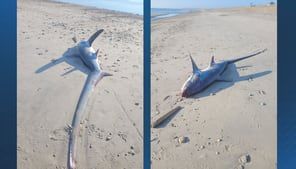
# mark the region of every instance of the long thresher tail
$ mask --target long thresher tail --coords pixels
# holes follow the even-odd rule
[[[237,59],[229,60],[228,63],[233,63],[246,59],[257,55],[262,53],[266,51],[268,49],[262,49],[264,50],[260,50],[249,55],[242,57],[241,57]]]
[[[77,160],[77,151],[76,153],[77,140],[79,133],[80,127],[79,129],[80,124],[80,120],[81,121],[89,98],[97,83],[106,75],[101,72],[98,72],[94,71],[96,72],[91,72],[88,76],[83,88],[83,89],[80,95],[73,118],[72,123],[72,127],[69,138],[68,153],[68,169],[74,169],[78,166],[76,166]]]

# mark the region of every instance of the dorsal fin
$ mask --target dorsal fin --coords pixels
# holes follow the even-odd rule
[[[96,31],[88,40],[90,46],[91,46],[93,42],[93,41],[105,30],[101,29],[97,31]]]
[[[211,66],[215,64],[214,54],[211,58],[210,65]]]
[[[96,55],[97,56],[98,56],[99,50],[98,48],[95,53]]]
[[[191,54],[189,54],[191,61],[192,65],[193,73],[197,72],[201,72],[200,71],[196,64],[192,58]]]

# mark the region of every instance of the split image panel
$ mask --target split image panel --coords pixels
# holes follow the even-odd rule
[[[82,169],[99,168],[109,169],[120,168],[143,168],[143,93],[143,19],[142,14],[143,6],[142,2],[99,2],[74,1],[69,3],[35,0],[19,0],[17,6],[17,94],[17,132],[17,164],[19,169],[46,169],[78,168]],[[124,11],[112,11],[114,5],[123,7]]]
[[[86,1],[74,0],[48,1],[34,0],[19,0],[17,6],[17,146],[18,169],[58,168],[103,169],[132,168],[143,168],[144,159],[151,164],[151,169],[240,168],[265,169],[276,168],[277,154],[276,126],[277,114],[276,110],[277,52],[276,20],[277,8],[275,4],[258,1],[247,2],[205,1],[151,0],[151,32],[144,32],[151,35],[151,81],[151,93],[143,95],[144,83],[149,83],[143,75],[143,70],[147,63],[143,63],[143,22],[143,0]],[[151,124],[144,126],[143,109],[144,105],[143,100],[151,97]],[[143,157],[143,153],[151,149],[151,159]],[[146,137],[149,133],[142,132],[145,127],[151,130],[151,138]],[[151,147],[144,147],[142,143],[145,139],[151,143]]]
[[[276,104],[277,57],[276,30],[276,6],[268,4],[253,4],[249,6],[238,1],[231,4],[245,7],[231,7],[228,1],[180,1],[152,0],[151,49],[151,119],[152,123],[151,134],[151,152],[152,160],[151,165],[152,169],[166,168],[173,169],[185,168],[190,169],[197,168],[201,169],[216,168],[250,168],[254,169],[271,168],[276,168],[277,153],[276,148],[277,143],[276,136],[277,119]],[[234,60],[239,58],[256,54],[255,56],[242,60]]]

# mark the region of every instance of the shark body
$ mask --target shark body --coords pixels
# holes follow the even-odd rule
[[[219,62],[215,62],[214,57],[212,57],[210,63],[208,67],[202,70],[198,68],[196,64],[190,55],[191,62],[192,64],[192,68],[193,70],[191,75],[190,76],[183,85],[181,89],[181,96],[184,97],[189,97],[194,95],[200,92],[215,82],[220,81],[230,81],[228,80],[223,79],[222,75],[225,71],[227,69],[228,65],[257,55],[266,51],[266,49],[264,49],[246,56],[241,57],[237,59],[227,60]]]
[[[103,29],[96,31],[88,40],[83,40],[78,43],[75,47],[75,51],[74,55],[80,59],[89,70],[89,72],[85,83],[79,98],[74,114],[72,122],[70,135],[69,139],[68,156],[68,169],[75,169],[77,161],[77,154],[76,150],[77,144],[77,139],[79,134],[79,130],[80,122],[82,118],[88,99],[90,95],[99,81],[105,76],[111,76],[112,74],[104,72],[101,68],[99,63],[98,56],[98,51],[99,50],[95,51],[92,46],[93,41],[103,32]],[[73,39],[75,43],[77,41]]]

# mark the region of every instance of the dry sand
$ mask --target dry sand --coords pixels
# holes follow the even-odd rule
[[[232,169],[236,168],[257,169],[269,169],[276,168],[276,106],[276,78],[277,74],[276,45],[276,7],[257,7],[255,8],[239,8],[203,11],[191,13],[152,22],[152,92],[152,119],[155,119],[167,111],[177,106],[183,106],[184,108],[158,128],[152,130],[151,139],[152,169]],[[189,55],[189,51],[200,68],[206,68],[210,62],[211,54],[215,55],[216,60],[222,60],[234,58],[248,54],[254,50],[268,48],[267,52],[246,60],[231,65],[224,75],[234,80],[233,82],[217,82],[203,92],[188,99],[181,99],[179,95],[181,87],[192,71]]]
[[[75,34],[78,40],[88,37],[98,29],[105,28],[105,32],[93,43],[95,49],[100,48],[99,58],[103,69],[114,74],[114,76],[104,78],[97,86],[89,102],[84,118],[79,146],[78,165],[80,169],[95,168],[113,169],[118,168],[142,168],[142,127],[142,102],[143,98],[142,91],[142,70],[143,50],[142,38],[143,32],[142,27],[143,23],[141,17],[129,14],[68,4],[37,0],[19,0],[17,7],[17,38],[17,58],[18,74],[17,78],[18,84],[17,90],[18,94],[17,103],[18,114],[17,123],[18,130],[17,135],[18,169],[59,169],[66,168],[68,143],[67,124],[71,124],[72,119],[76,104],[87,75],[78,70],[63,76],[72,67],[66,63],[61,63],[41,73],[35,73],[39,68],[58,58],[70,47],[74,45],[71,39]]]

